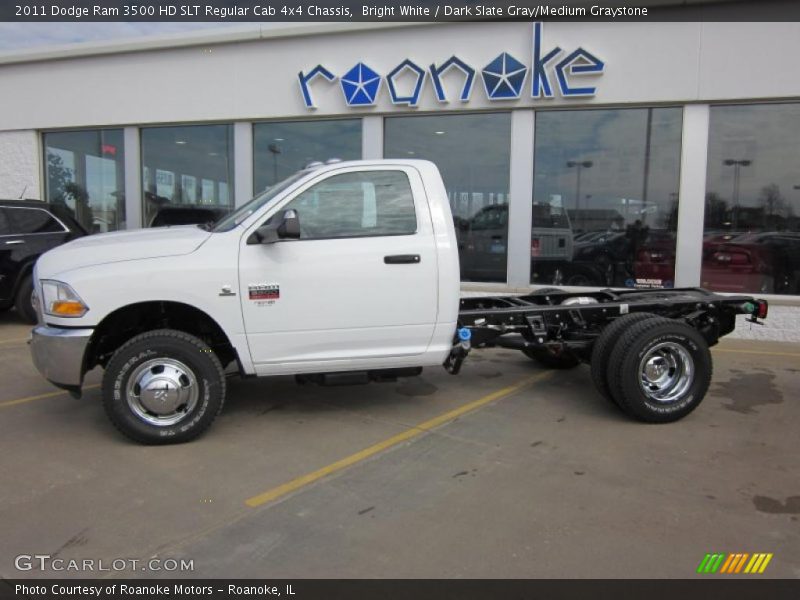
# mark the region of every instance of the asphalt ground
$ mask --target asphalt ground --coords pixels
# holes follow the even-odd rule
[[[287,377],[260,380],[231,378],[226,408],[209,431],[193,443],[164,447],[141,447],[120,436],[106,418],[100,403],[99,371],[89,373],[84,398],[77,400],[49,385],[33,368],[26,343],[28,331],[11,312],[0,315],[0,578],[80,577],[437,578],[628,578],[745,577],[741,575],[696,575],[706,553],[773,553],[765,573],[746,577],[800,577],[800,345],[736,339],[714,347],[715,372],[709,396],[693,414],[672,425],[645,425],[629,420],[594,391],[585,365],[570,371],[545,371],[517,351],[473,350],[459,377],[431,368],[418,378],[354,387],[300,386]],[[94,561],[92,570],[70,570],[70,559]],[[49,555],[45,570],[19,555]],[[170,559],[193,566],[179,572]]]

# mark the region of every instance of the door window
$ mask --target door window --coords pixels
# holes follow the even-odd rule
[[[332,176],[306,190],[293,199],[284,209],[294,209],[299,217],[302,239],[320,239],[400,235],[408,235],[416,232],[416,218],[412,192],[407,175],[401,171],[365,171]]]
[[[40,209],[16,208],[9,209],[11,219],[13,223],[13,230],[21,234],[32,234],[43,233],[64,232],[65,228],[47,212]]]

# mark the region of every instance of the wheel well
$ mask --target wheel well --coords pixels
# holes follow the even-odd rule
[[[84,372],[98,365],[105,366],[117,349],[133,337],[150,330],[166,328],[178,330],[195,336],[207,343],[215,353],[224,367],[237,358],[237,354],[226,334],[215,320],[198,308],[182,303],[166,301],[154,301],[129,305],[112,312],[102,320],[93,333],[84,361]]]

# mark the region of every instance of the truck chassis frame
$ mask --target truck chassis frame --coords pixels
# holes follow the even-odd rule
[[[709,387],[713,366],[709,348],[735,329],[737,314],[749,315],[749,322],[760,324],[758,319],[767,317],[768,302],[745,296],[722,296],[698,287],[663,290],[603,290],[591,292],[569,292],[547,288],[523,296],[494,296],[462,298],[453,349],[443,365],[450,374],[457,374],[472,348],[500,347],[516,349],[547,367],[565,369],[589,362],[593,381],[599,392],[633,418],[648,422],[668,422],[680,419],[699,405]]]

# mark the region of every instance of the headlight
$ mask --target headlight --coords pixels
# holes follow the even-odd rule
[[[61,282],[49,280],[44,280],[41,282],[42,288],[42,309],[44,313],[52,316],[61,317],[78,318],[83,316],[90,309],[69,285]]]

